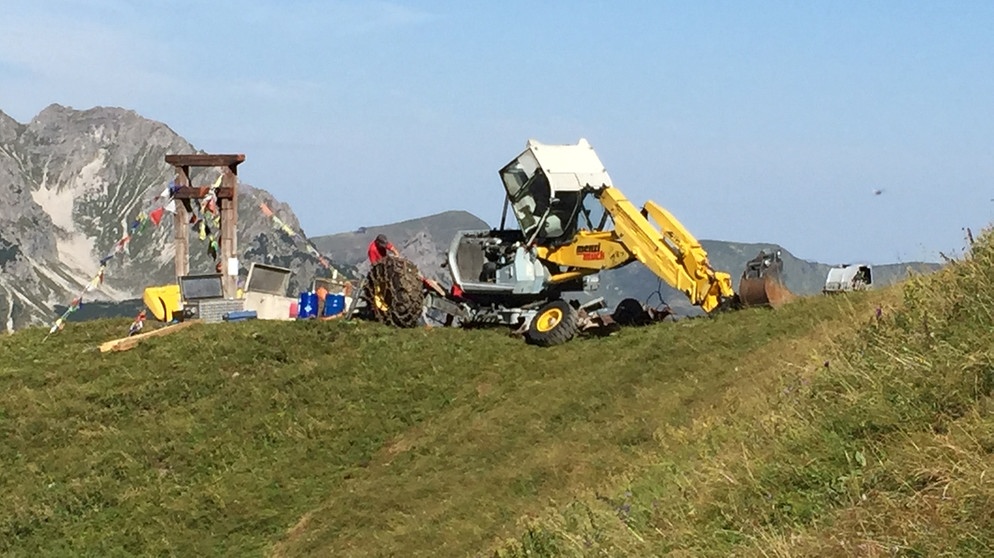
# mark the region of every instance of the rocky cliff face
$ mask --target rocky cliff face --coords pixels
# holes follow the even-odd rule
[[[98,272],[100,258],[109,253],[139,212],[162,204],[154,200],[174,177],[173,167],[163,161],[166,154],[199,152],[166,125],[144,118],[132,111],[115,108],[97,108],[81,111],[53,104],[25,125],[0,112],[0,248],[0,327],[11,329],[34,323],[50,322],[56,317],[54,307],[69,302]],[[319,267],[316,260],[274,227],[258,208],[259,202],[266,202],[289,226],[299,229],[299,224],[289,208],[264,191],[243,183],[239,185],[238,245],[243,267],[255,260],[294,268],[296,284],[308,284]],[[172,254],[173,221],[168,217],[158,226],[146,225],[131,241],[125,253],[110,260],[103,285],[83,299],[113,301],[138,297],[146,286],[174,282]],[[209,272],[214,268],[205,244],[198,244],[196,232],[190,233],[191,272]],[[210,185],[217,171],[204,169],[192,178],[194,185]]]

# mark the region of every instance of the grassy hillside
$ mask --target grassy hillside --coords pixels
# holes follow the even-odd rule
[[[987,409],[994,376],[989,338],[994,280],[994,250],[985,239],[972,259],[911,283],[903,290],[805,299],[774,312],[758,309],[637,329],[548,349],[530,347],[498,330],[393,330],[371,324],[328,322],[218,324],[148,341],[130,352],[100,355],[95,346],[126,331],[128,320],[77,323],[47,341],[37,328],[0,339],[0,469],[0,555],[66,555],[591,556],[986,555],[992,544],[988,468],[994,433]]]
[[[767,371],[720,393],[687,424],[655,430],[658,446],[636,472],[623,476],[605,497],[593,492],[552,506],[525,526],[523,535],[503,546],[498,556],[994,556],[994,517],[990,512],[994,489],[988,471],[994,464],[994,420],[991,415],[994,384],[994,355],[990,341],[994,325],[994,245],[989,235],[974,247],[970,258],[929,277],[920,277],[906,284],[894,304],[883,294],[880,318],[854,321],[850,331],[806,346],[770,347]]]

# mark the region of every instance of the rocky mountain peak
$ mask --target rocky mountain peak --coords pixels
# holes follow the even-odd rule
[[[20,134],[24,126],[0,110],[0,143],[11,142]]]
[[[0,194],[6,202],[0,206],[0,317],[9,316],[15,326],[54,320],[54,305],[65,303],[99,271],[101,258],[108,254],[140,213],[155,207],[155,199],[174,177],[174,168],[163,160],[166,154],[199,152],[188,142],[163,123],[147,119],[131,110],[101,106],[83,111],[53,103],[24,125],[0,113]],[[104,281],[91,298],[117,300],[139,296],[145,286],[175,282],[171,242],[173,234],[173,219],[166,219],[158,226],[145,226],[130,242],[126,253],[109,261]],[[240,183],[238,248],[255,259],[293,263],[302,275],[314,276],[318,262],[277,232],[257,207],[260,202],[269,203],[285,222],[295,228],[300,226],[291,211],[264,191]],[[209,272],[214,268],[205,246],[197,246],[197,231],[191,232],[191,271]],[[217,175],[216,169],[202,169],[191,177],[195,185],[210,184]],[[300,277],[300,283],[309,283],[312,277]]]

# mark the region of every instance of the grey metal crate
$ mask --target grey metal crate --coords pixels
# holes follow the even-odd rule
[[[196,309],[196,318],[200,319],[205,323],[215,323],[222,322],[224,315],[229,312],[242,311],[244,308],[244,300],[240,299],[216,299],[214,300],[202,300],[195,303]]]

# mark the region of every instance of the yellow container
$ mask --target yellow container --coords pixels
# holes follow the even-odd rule
[[[143,299],[145,305],[148,309],[159,321],[166,322],[172,321],[173,317],[173,313],[180,311],[182,307],[180,290],[179,285],[165,285],[167,286],[149,287],[144,290]]]

